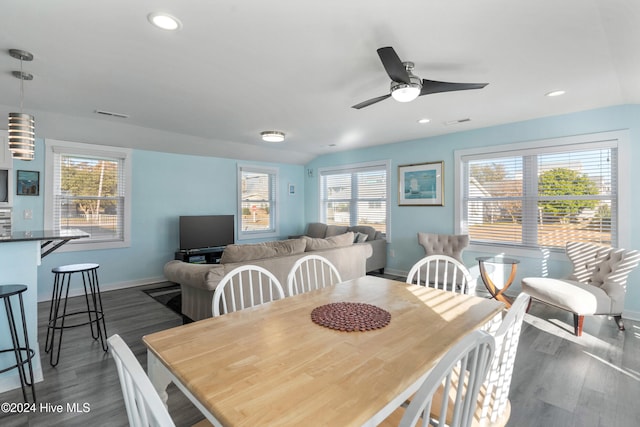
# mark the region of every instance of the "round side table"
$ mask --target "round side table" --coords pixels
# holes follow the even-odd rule
[[[492,296],[492,298],[502,302],[510,309],[512,303],[511,299],[504,294],[504,293],[511,285],[515,277],[517,269],[517,265],[520,261],[513,258],[491,257],[479,257],[475,259],[479,262],[479,268],[484,285]],[[492,264],[507,265],[511,264],[511,271],[509,276],[500,290],[491,279],[486,269],[486,263]]]

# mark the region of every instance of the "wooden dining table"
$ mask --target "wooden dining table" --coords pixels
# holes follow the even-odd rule
[[[211,423],[218,426],[375,426],[418,389],[433,366],[445,352],[467,333],[490,323],[505,308],[503,303],[478,297],[453,293],[373,276],[365,276],[329,287],[155,333],[142,338],[148,350],[148,376],[166,403],[166,389],[171,381],[186,395]],[[310,314],[314,308],[335,302],[353,302],[371,304],[391,314],[390,323],[378,329],[348,332],[332,329],[313,322]]]

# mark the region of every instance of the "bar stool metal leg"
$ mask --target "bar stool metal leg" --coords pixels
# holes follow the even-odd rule
[[[102,347],[105,352],[108,351],[107,338],[107,334],[103,308],[97,272],[97,268],[91,270],[91,280],[93,300],[94,306],[96,313],[96,324],[100,338]]]
[[[0,286],[2,297],[4,302],[13,348],[6,350],[1,350],[0,352],[6,352],[13,351],[15,356],[16,364],[4,369],[0,372],[5,372],[13,368],[17,368],[20,380],[24,401],[28,402],[26,390],[26,386],[31,387],[33,402],[36,403],[36,394],[35,389],[34,372],[32,362],[35,352],[30,348],[22,294],[28,288],[23,285],[6,285]],[[21,345],[18,331],[15,319],[13,307],[10,297],[17,294],[19,301],[19,305],[21,317],[21,323],[23,336],[24,346]],[[25,365],[27,365],[28,371],[28,379],[26,370]]]

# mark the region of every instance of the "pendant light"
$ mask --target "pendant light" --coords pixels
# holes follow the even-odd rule
[[[20,89],[21,96],[20,99],[20,113],[9,113],[8,118],[9,147],[13,159],[28,160],[33,160],[35,152],[35,143],[34,118],[32,115],[23,113],[24,89],[24,80],[33,80],[33,75],[22,71],[22,61],[33,61],[33,55],[29,52],[17,49],[10,49],[9,53],[12,57],[20,60],[20,71],[13,71],[12,75],[21,80]]]

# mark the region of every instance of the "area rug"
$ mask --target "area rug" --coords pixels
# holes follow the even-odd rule
[[[180,285],[171,283],[166,285],[151,289],[142,290],[143,292],[181,316],[181,294]]]

